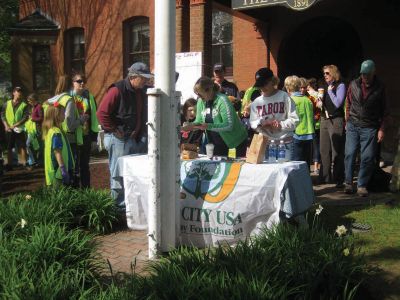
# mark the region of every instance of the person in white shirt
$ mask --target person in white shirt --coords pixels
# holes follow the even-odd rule
[[[262,92],[262,95],[254,100],[251,105],[250,114],[250,124],[252,128],[266,136],[269,141],[274,140],[277,144],[280,140],[284,141],[286,148],[286,157],[292,160],[293,146],[293,136],[295,128],[299,121],[299,118],[296,112],[296,106],[294,102],[286,92],[277,89],[277,85],[279,84],[279,80],[269,68],[261,68],[256,72],[255,77],[256,81],[254,85],[255,87],[259,87]]]

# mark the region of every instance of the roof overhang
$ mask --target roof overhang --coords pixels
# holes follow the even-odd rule
[[[37,9],[32,14],[27,16],[16,23],[13,27],[9,28],[9,31],[12,36],[37,37],[37,36],[50,37],[54,37],[58,36],[60,26],[55,22],[48,16]]]

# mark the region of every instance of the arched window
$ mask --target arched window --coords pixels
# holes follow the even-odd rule
[[[84,28],[72,28],[65,31],[64,38],[64,56],[65,70],[68,74],[72,74],[78,72],[83,73],[84,75],[85,69],[85,51]]]
[[[149,17],[133,17],[123,22],[123,65],[123,75],[125,76],[130,65],[136,62],[145,62],[149,67],[150,57],[150,36]]]
[[[213,65],[216,63],[221,62],[225,65],[226,69],[226,75],[231,76],[233,73],[233,49],[232,16],[225,12],[213,8],[212,15],[212,61]]]

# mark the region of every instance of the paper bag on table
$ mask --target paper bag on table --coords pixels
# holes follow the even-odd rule
[[[254,135],[249,149],[246,158],[246,162],[256,164],[262,163],[264,159],[267,143],[268,138],[263,135],[264,134],[259,133]]]

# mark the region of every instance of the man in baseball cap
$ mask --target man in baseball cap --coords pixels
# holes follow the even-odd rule
[[[278,89],[279,80],[269,68],[260,68],[255,74],[255,80],[254,87],[259,88],[263,94],[255,99],[250,106],[250,124],[253,129],[267,137],[269,141],[273,140],[278,143],[282,140],[284,143],[286,150],[286,159],[292,159],[293,151],[293,136],[296,126],[299,121],[296,111],[296,106],[294,102],[287,93]]]
[[[375,74],[376,70],[374,62],[370,59],[362,62],[360,70],[360,77],[351,82],[347,93],[346,112],[346,118],[347,122],[346,127],[345,162],[345,192],[349,194],[353,193],[353,182],[354,160],[360,148],[361,150],[361,160],[357,183],[357,195],[364,197],[368,196],[367,186],[374,172],[376,157],[378,153],[378,143],[382,143],[384,136],[385,124],[385,120],[388,116],[386,103],[385,90],[384,86]]]
[[[135,62],[137,63],[133,63],[128,69],[128,77],[140,76],[149,79],[154,77],[154,76],[150,71],[147,65],[141,62]]]
[[[236,85],[233,83],[225,79],[225,77],[226,67],[221,63],[216,63],[213,68],[214,82],[215,83],[220,87],[220,92],[225,94],[228,96],[232,96],[236,99],[240,99],[239,95],[239,91]]]
[[[365,60],[361,65],[360,74],[369,74],[375,72],[375,65],[374,61],[370,60]]]
[[[255,87],[261,88],[262,87],[272,79],[273,77],[274,76],[272,71],[268,68],[262,68],[258,70],[255,75],[255,81],[256,79],[254,86]]]
[[[113,174],[116,167],[118,158],[125,155],[140,153],[144,147],[143,143],[146,132],[144,123],[145,117],[145,106],[146,96],[144,88],[149,79],[154,78],[146,64],[142,62],[134,62],[128,69],[128,73],[126,78],[111,85],[102,100],[97,111],[98,120],[105,132],[104,139],[104,143],[109,154],[109,162],[110,174]],[[118,181],[110,177],[111,193],[117,204],[121,209],[125,209],[123,189]]]

